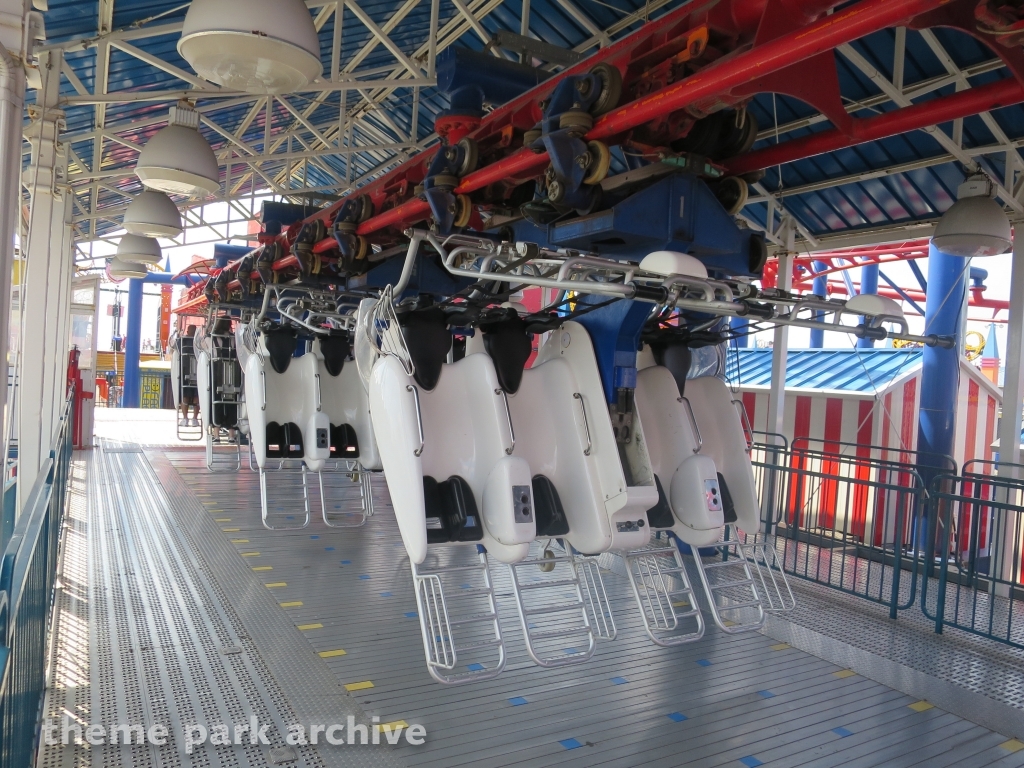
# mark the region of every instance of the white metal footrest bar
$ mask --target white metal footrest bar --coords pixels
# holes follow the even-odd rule
[[[308,472],[304,464],[297,467],[286,467],[286,460],[281,460],[278,469],[269,470],[265,468],[259,469],[261,505],[261,517],[264,527],[270,530],[291,530],[305,528],[311,522]],[[302,506],[302,523],[297,525],[289,523],[295,519],[296,495]],[[274,475],[274,500],[268,498],[267,474]],[[270,507],[274,508],[272,515]]]
[[[177,439],[181,441],[197,442],[203,440],[205,433],[204,426],[201,420],[197,420],[197,426],[190,426],[191,421],[178,418],[176,432]],[[188,421],[189,423],[183,425],[181,421]]]
[[[232,438],[228,430],[217,427],[211,427],[206,433],[206,464],[209,472],[238,472],[241,468],[241,446],[238,439],[238,433]]]
[[[724,632],[732,634],[758,630],[764,625],[766,616],[762,599],[757,590],[746,548],[738,539],[721,541],[699,549],[713,548],[717,551],[714,559],[703,559],[698,548],[693,548],[693,555],[714,622]]]
[[[536,664],[543,667],[560,667],[583,662],[592,657],[596,647],[596,634],[589,614],[591,609],[588,601],[603,596],[603,583],[596,594],[591,586],[584,587],[581,582],[575,556],[564,551],[545,549],[540,557],[527,559],[508,565],[512,589],[520,619],[527,651]],[[604,607],[599,606],[602,621]]]
[[[766,612],[777,613],[789,612],[795,608],[795,597],[791,589],[776,548],[775,536],[763,538],[759,535],[755,537],[748,537],[743,546],[749,561],[753,563],[758,579],[755,583],[755,589],[762,598],[763,607]]]
[[[504,669],[506,658],[494,591],[483,547],[477,547],[476,562],[464,565],[448,564],[429,568],[411,563],[422,638],[428,672],[439,683],[453,685],[492,679]],[[457,550],[447,553],[457,557]],[[452,550],[465,549],[453,546]]]
[[[648,635],[653,642],[661,646],[669,647],[697,641],[704,636],[705,624],[682,559],[677,548],[670,544],[624,553],[623,555],[629,580]]]
[[[369,492],[369,473],[361,468],[355,460],[334,462],[317,473],[321,510],[324,523],[331,528],[345,528],[362,526],[368,517],[372,515],[372,497]]]
[[[575,554],[573,562],[587,609],[594,635],[599,640],[614,640],[617,635],[617,630],[612,611],[597,558]]]

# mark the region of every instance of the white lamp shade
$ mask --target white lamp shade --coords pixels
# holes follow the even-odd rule
[[[155,239],[126,233],[120,240],[116,253],[116,258],[124,262],[131,262],[143,265],[150,264],[159,264],[162,257],[160,246]]]
[[[186,15],[177,50],[201,77],[230,89],[254,93],[288,93],[301,88],[322,74],[319,39],[310,12],[301,0],[193,0]]]
[[[180,234],[183,230],[180,214],[175,204],[165,193],[152,190],[145,190],[134,199],[128,206],[123,217],[124,228],[130,234],[153,238],[160,237],[172,238]]]
[[[846,305],[847,310],[869,317],[882,316],[904,318],[904,312],[900,303],[888,297],[881,296],[877,294],[859,294],[847,300]]]
[[[107,263],[106,271],[110,277],[119,280],[127,278],[144,278],[148,271],[145,265],[135,262],[128,262],[123,260],[117,256],[113,256]]]
[[[704,279],[708,277],[706,266],[694,256],[684,253],[669,251],[655,251],[644,257],[640,263],[640,270],[666,276],[675,275],[694,277]]]
[[[134,172],[146,188],[168,194],[176,194],[194,197],[204,197],[218,191],[220,187],[220,174],[218,162],[210,145],[196,129],[172,123],[154,135],[142,149]]]
[[[953,256],[970,257],[992,256],[1008,252],[1012,243],[1010,223],[1002,207],[993,198],[986,196],[963,197],[952,205],[940,219],[931,241],[939,251]]]

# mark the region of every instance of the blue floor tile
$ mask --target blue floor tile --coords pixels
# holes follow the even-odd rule
[[[704,659],[700,659],[695,663],[705,667],[713,665],[711,664],[713,663],[708,660]]]
[[[739,762],[748,768],[755,768],[759,766],[763,765],[762,761],[753,756],[747,756],[739,759]]]
[[[627,679],[623,677],[613,677],[610,681],[617,685],[620,685],[628,683]]]
[[[853,735],[853,732],[843,727],[838,727],[831,730],[835,733],[841,737],[845,737]]]
[[[569,738],[571,739],[560,740],[559,742],[565,749],[569,750],[581,747],[584,745],[575,738]]]
[[[678,712],[668,713],[667,717],[674,722],[680,722],[684,721],[688,719],[684,714]]]
[[[761,697],[766,698],[771,698],[777,695],[769,690],[762,690],[757,692]]]
[[[524,705],[528,703],[527,699],[523,697],[513,697],[508,700],[513,706],[517,706]]]

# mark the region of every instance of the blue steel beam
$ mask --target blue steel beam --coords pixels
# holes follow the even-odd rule
[[[860,293],[865,294],[877,294],[878,290],[879,266],[876,262],[875,264],[866,264],[861,269],[861,278]],[[874,348],[874,340],[869,338],[862,338],[857,340],[856,346],[859,348]],[[862,319],[863,323],[867,321]]]
[[[828,276],[824,274],[814,277],[812,284],[812,292],[816,295],[827,299],[827,290]],[[824,347],[824,329],[820,328],[814,328],[810,330],[810,348],[815,349],[820,349]],[[826,263],[819,261],[814,261],[813,266],[816,272],[823,271],[829,268]],[[825,317],[824,311],[815,311],[815,320],[823,321]]]
[[[142,310],[143,300],[143,281],[138,279],[129,280],[127,328],[125,343],[124,366],[124,384],[122,398],[122,407],[129,408],[135,408],[139,407],[140,387],[140,371],[139,367],[141,347]]]
[[[944,459],[953,455],[960,365],[963,343],[961,330],[968,283],[968,259],[947,254],[930,245],[928,261],[928,283],[930,287],[926,298],[924,334],[950,335],[955,341],[953,348],[927,347],[923,350],[917,450],[921,452],[918,461],[918,469],[927,489],[934,477],[948,469]],[[926,525],[926,505],[921,504],[914,514],[913,547],[930,558],[934,543]]]

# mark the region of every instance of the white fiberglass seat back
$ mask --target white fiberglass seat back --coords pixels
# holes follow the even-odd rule
[[[370,410],[377,444],[402,538],[413,565],[423,564],[429,544],[480,543],[502,563],[524,559],[536,534],[529,463],[512,454],[513,438],[504,392],[500,387],[490,357],[476,353],[453,363],[443,363],[452,341],[439,310],[408,319],[404,334],[417,369],[411,375],[398,355],[383,355],[374,363],[369,383]]]
[[[644,442],[666,508],[657,526],[669,529],[691,549],[714,621],[727,633],[756,630],[764,624],[766,607],[782,601],[782,590],[769,567],[767,581],[757,559],[767,563],[766,553],[746,544],[738,529],[751,534],[758,534],[759,514],[752,469],[739,413],[724,381],[714,377],[685,379],[690,358],[684,349],[670,364],[645,366],[638,373],[636,396],[637,433]],[[717,555],[705,560],[706,551],[709,546]],[[755,576],[762,580],[760,592]]]
[[[529,464],[512,454],[515,442],[505,391],[501,388],[490,356],[474,353],[454,363],[445,363],[453,342],[443,312],[436,307],[408,312],[400,328],[386,290],[368,327],[381,335],[374,341],[381,354],[373,364],[368,384],[372,423],[393,506],[413,573],[423,646],[429,674],[444,685],[494,678],[504,667],[506,657],[486,553],[508,564],[525,559],[536,532]],[[476,545],[475,557],[466,558],[462,544]],[[427,565],[428,545],[435,550]]]
[[[173,341],[171,355],[171,375],[172,393],[176,412],[177,436],[179,440],[197,441],[202,439],[202,427],[194,427],[180,416],[183,399],[189,401],[198,396],[197,381],[197,362],[194,336],[177,335]]]
[[[635,403],[638,433],[644,441],[656,482],[667,505],[667,515],[652,516],[651,525],[672,530],[686,544],[698,547],[710,545],[720,540],[725,522],[724,507],[716,462],[702,448],[699,438],[694,404],[680,395],[676,381],[669,369],[661,365],[654,365],[638,371]]]
[[[349,359],[352,348],[348,333],[335,331],[330,335],[317,338],[312,344],[311,355],[317,358],[319,405],[329,422],[329,441],[330,459],[318,476],[321,511],[325,525],[332,527],[352,527],[362,525],[373,513],[372,481],[370,472],[381,470],[380,460],[369,412],[369,399],[354,361]]]
[[[746,534],[754,535],[762,530],[761,515],[757,495],[754,473],[738,408],[725,382],[717,377],[702,377],[686,381],[685,395],[691,404],[702,441],[701,452],[712,459],[723,481],[722,494],[726,507],[726,523],[733,523]]]
[[[321,406],[330,423],[330,459],[339,461],[356,460],[363,469],[377,471],[382,468],[371,421],[368,395],[361,382],[355,362],[347,359],[351,351],[351,345],[346,335],[320,338],[313,342],[312,352],[318,360]]]
[[[302,527],[309,522],[309,502],[306,469],[319,471],[330,457],[329,441],[330,423],[327,415],[319,407],[318,361],[315,355],[309,354],[293,357],[297,342],[294,332],[284,327],[260,335],[259,352],[250,356],[246,364],[245,385],[252,450],[260,471],[264,526],[272,529],[291,526],[271,525],[269,521],[266,473],[267,469],[286,470],[299,463],[301,490],[305,520]],[[275,490],[288,495],[283,511],[288,512],[295,499],[286,491],[295,490],[295,484],[275,480]]]
[[[627,487],[591,339],[583,325],[570,321],[549,334],[532,367],[525,371],[518,391],[508,398],[516,433],[516,455],[525,458],[534,474],[533,485],[537,507],[538,537],[563,537],[577,550],[587,555],[613,550],[631,550],[647,545],[650,534],[646,511],[658,503],[657,489],[652,486]]]

